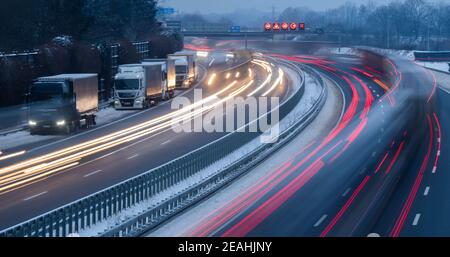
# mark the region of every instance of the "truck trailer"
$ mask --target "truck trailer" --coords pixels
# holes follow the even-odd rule
[[[141,62],[144,64],[161,64],[163,75],[164,80],[165,78],[165,85],[166,89],[169,93],[169,98],[173,98],[175,92],[176,86],[176,75],[175,60],[165,59],[145,59]]]
[[[196,65],[193,54],[184,54],[178,53],[180,54],[171,54],[166,57],[171,60],[175,60],[176,74],[176,86],[179,88],[190,88],[196,79],[197,78]]]
[[[152,105],[156,105],[161,100],[166,100],[173,96],[173,91],[166,86],[167,75],[164,71],[164,63],[151,63],[129,64],[120,66],[114,80],[114,106],[116,110],[131,109],[145,109]]]
[[[92,125],[96,125],[96,113],[98,110],[98,79],[97,74],[62,74],[58,75],[38,78],[31,87],[30,94],[31,101],[29,111],[29,128],[31,134],[36,134],[42,131],[62,132],[69,134],[82,127],[88,127]]]

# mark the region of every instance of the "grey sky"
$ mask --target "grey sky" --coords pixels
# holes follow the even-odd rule
[[[288,7],[308,7],[315,10],[324,10],[336,7],[348,1],[348,0],[163,0],[163,5],[176,8],[177,11],[183,12],[218,13],[223,13],[235,11],[237,9],[245,9],[254,8],[260,11],[271,12],[272,6],[276,6],[278,12]],[[387,3],[394,0],[376,0],[372,2],[380,4]],[[365,0],[350,0],[351,2],[368,2]],[[450,0],[441,0],[444,2],[450,2]]]
[[[350,0],[166,0],[163,1],[164,5],[176,8],[178,11],[183,12],[220,13],[231,12],[237,9],[243,9],[254,8],[260,11],[271,12],[273,6],[275,6],[278,11],[280,11],[288,7],[308,7],[315,10],[324,10],[336,7]],[[388,2],[392,0],[377,0],[373,2],[379,3],[379,4]],[[355,2],[363,2],[361,1],[352,1]]]

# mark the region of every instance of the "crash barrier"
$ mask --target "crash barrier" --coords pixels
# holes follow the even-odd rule
[[[231,133],[218,140],[167,163],[120,183],[61,207],[0,232],[0,236],[7,237],[63,237],[93,226],[142,202],[149,199],[195,174],[218,161],[261,134],[257,133]],[[280,105],[279,115],[281,120],[291,111],[302,97],[304,92],[304,78],[301,87],[287,101]],[[183,198],[178,198],[176,202],[171,201],[159,207],[153,218],[163,216],[175,206],[179,205]],[[251,59],[232,68],[241,70],[244,65],[250,65]],[[193,192],[181,196],[190,198],[197,193]],[[229,69],[222,72],[229,72]]]
[[[416,61],[435,62],[441,62],[450,61],[450,51],[415,51],[414,53],[415,59]]]

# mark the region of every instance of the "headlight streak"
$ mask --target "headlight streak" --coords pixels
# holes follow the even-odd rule
[[[215,72],[214,75],[213,73],[208,81],[208,86],[211,86],[213,83],[217,75]]]
[[[269,73],[265,81],[251,93],[246,96],[249,97],[250,97],[254,95],[265,87],[272,79],[272,69],[268,63],[266,65],[266,62],[258,61],[254,60],[253,63],[265,69]]]
[[[277,79],[273,84],[271,88],[262,95],[264,97],[265,97],[271,93],[278,85],[282,85],[284,74],[283,70],[280,68],[279,67],[278,74],[279,72],[279,77]]]
[[[0,161],[15,157],[22,155],[26,153],[26,151],[21,151],[19,152],[18,152],[6,155],[0,157]]]
[[[28,160],[0,169],[0,194],[31,182],[63,170],[79,165],[82,158],[101,152],[156,132],[177,124],[187,119],[202,115],[216,106],[224,103],[233,97],[241,93],[255,83],[253,79],[219,101],[214,102],[218,96],[233,88],[239,81],[234,81],[218,92],[200,101],[173,112],[143,123],[93,140],[50,153],[45,155]],[[24,154],[25,151],[0,157],[1,160]],[[267,71],[271,70],[269,65],[261,63]],[[253,75],[252,71],[249,68],[249,74]],[[198,110],[194,108],[204,105]],[[268,78],[271,78],[271,72]]]

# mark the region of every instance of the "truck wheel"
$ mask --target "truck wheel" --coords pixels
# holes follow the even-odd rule
[[[164,97],[164,99],[162,100],[166,101],[170,99],[170,97],[169,92],[165,92]]]
[[[70,124],[65,127],[65,133],[66,135],[70,135],[72,133],[73,123]]]
[[[173,98],[174,96],[174,92],[172,89],[169,93],[170,98]]]
[[[71,131],[72,129],[71,134],[72,132],[77,133],[80,127],[80,126],[79,122],[76,122],[72,124],[72,128]]]

